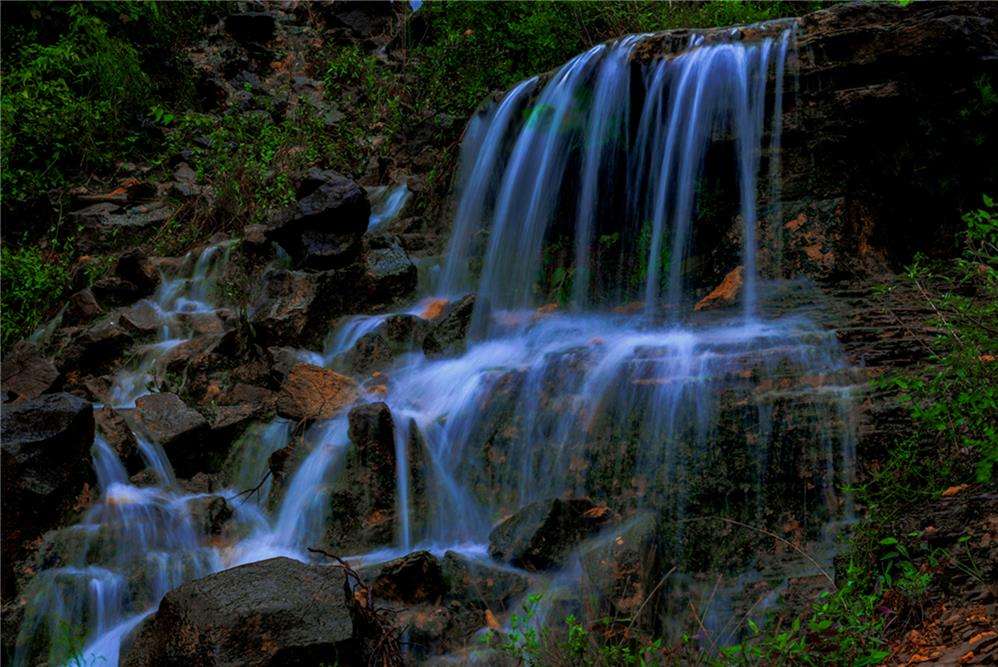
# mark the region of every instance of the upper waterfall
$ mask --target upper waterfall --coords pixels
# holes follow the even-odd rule
[[[780,22],[750,41],[740,31],[691,36],[685,50],[641,66],[631,55],[647,36],[633,35],[595,47],[571,60],[541,83],[534,77],[515,86],[500,102],[473,119],[466,131],[454,227],[439,291],[445,295],[473,289],[479,294],[474,330],[485,333],[490,311],[529,308],[544,298],[570,301],[576,309],[641,300],[649,317],[669,307],[675,320],[687,298],[686,275],[694,236],[692,226],[698,206],[707,155],[715,145],[733,145],[730,177],[737,186],[744,276],[743,305],[746,318],[754,317],[758,295],[757,231],[760,195],[778,188],[783,79],[794,34],[792,25]],[[759,173],[765,159],[770,188],[760,188]],[[477,283],[468,268],[480,266]],[[770,136],[768,150],[763,149],[767,129]]]

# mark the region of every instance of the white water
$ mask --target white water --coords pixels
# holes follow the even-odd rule
[[[640,35],[596,47],[573,59],[542,85],[537,77],[523,82],[468,124],[452,234],[437,294],[446,298],[477,292],[472,341],[463,355],[428,360],[419,351],[402,356],[387,372],[391,380],[386,400],[395,422],[397,541],[356,556],[359,562],[379,562],[421,547],[439,554],[451,549],[486,562],[489,530],[498,519],[534,500],[595,491],[585,471],[607,463],[608,450],[599,433],[626,433],[633,460],[617,472],[657,490],[635,504],[667,503],[673,515],[682,516],[687,499],[683,488],[713,444],[725,391],[750,405],[743,429],[756,443],[756,503],[761,512],[775,405],[787,400],[812,403],[822,443],[823,493],[831,516],[842,516],[834,483],[852,480],[851,381],[833,336],[800,315],[764,317],[756,257],[757,194],[767,98],[774,100],[769,152],[778,154],[784,64],[793,36],[787,30],[774,39],[706,45],[694,38],[687,53],[647,65],[640,73],[643,99],[633,91],[630,55]],[[141,452],[159,485],[141,488],[131,485],[119,460],[101,437],[94,444],[94,460],[103,497],[76,529],[104,540],[94,563],[95,538],[84,539],[79,563],[41,572],[15,664],[26,664],[61,622],[86,631],[86,655],[116,664],[121,639],[155,608],[163,594],[185,581],[227,567],[280,555],[308,560],[307,547],[320,545],[328,517],[328,492],[350,446],[345,416],[311,426],[296,446],[304,448],[278,502],[272,502],[270,479],[251,497],[236,497],[264,476],[270,455],[291,442],[291,425],[283,419],[255,426],[240,442],[232,488],[219,493],[230,498],[240,532],[217,544],[194,530],[187,505],[200,497],[180,491],[163,449],[140,439]],[[696,189],[712,139],[724,131],[734,137],[745,282],[740,316],[689,323],[684,268],[692,235]],[[166,276],[150,303],[162,325],[158,341],[148,346],[135,366],[116,375],[112,404],[128,408],[155,383],[162,355],[191,337],[182,314],[212,313],[229,246],[214,246],[201,253],[185,276]],[[572,267],[571,309],[535,310],[550,266],[543,257],[555,226],[570,235],[564,259]],[[388,315],[355,315],[331,332],[322,351],[300,351],[302,359],[332,367]],[[426,516],[414,516],[409,452],[421,441],[427,479]],[[407,191],[402,183],[371,216],[373,229],[402,209]],[[619,238],[615,269],[595,251],[597,238],[613,231]],[[143,591],[126,590],[124,580],[137,562],[142,569]],[[637,286],[618,278],[640,263],[647,267]],[[768,162],[769,191],[778,193],[779,163]],[[640,297],[644,307],[613,313],[612,309]],[[779,378],[825,377],[818,387]],[[578,581],[579,572],[567,570],[555,584]],[[483,453],[491,449],[502,456],[498,464]],[[419,315],[422,301],[405,312]],[[51,660],[67,658],[53,649]]]

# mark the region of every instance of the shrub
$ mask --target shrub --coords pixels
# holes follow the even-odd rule
[[[51,314],[50,310],[60,297],[68,280],[66,267],[59,257],[52,254],[45,254],[35,247],[26,247],[13,251],[4,245],[0,250],[0,270],[2,274],[2,289],[0,293],[0,315],[3,347],[29,334],[40,325],[44,317]]]

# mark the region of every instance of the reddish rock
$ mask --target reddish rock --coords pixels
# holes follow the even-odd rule
[[[353,403],[359,397],[355,380],[330,370],[308,364],[298,364],[292,368],[280,390],[277,401],[278,414],[293,420],[310,420],[331,418]]]
[[[2,364],[2,391],[5,397],[15,401],[32,399],[53,388],[59,378],[59,372],[53,363],[39,353],[34,345],[22,341],[4,356]]]
[[[734,304],[740,295],[743,284],[743,266],[738,266],[727,274],[721,283],[695,305],[695,310],[697,311],[727,306]]]

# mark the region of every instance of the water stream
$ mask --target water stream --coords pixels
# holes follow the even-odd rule
[[[678,519],[705,499],[697,488],[722,445],[743,458],[744,506],[760,519],[780,490],[781,442],[795,426],[786,415],[797,408],[812,447],[793,454],[814,460],[820,523],[848,520],[851,509],[836,489],[853,477],[852,381],[833,334],[813,323],[806,313],[775,309],[758,261],[760,196],[777,200],[785,67],[795,37],[790,24],[771,26],[754,40],[692,38],[686,51],[639,66],[630,59],[643,35],[593,47],[547,77],[529,78],[471,120],[464,139],[450,244],[437,286],[424,296],[452,300],[470,291],[477,294],[468,347],[459,355],[431,359],[418,352],[402,355],[388,371],[388,394],[363,397],[388,403],[395,423],[396,541],[361,557],[369,563],[424,547],[438,554],[450,548],[486,561],[489,533],[495,522],[531,502],[567,494],[613,499],[624,512],[650,508]],[[279,555],[307,560],[307,547],[319,545],[329,516],[328,486],[340,473],[350,444],[345,415],[310,427],[303,436],[304,455],[275,500],[269,483],[246,501],[233,502],[240,536],[222,544],[195,530],[190,505],[205,496],[183,491],[163,450],[141,439],[142,455],[156,477],[155,486],[133,486],[113,450],[98,436],[92,453],[102,496],[79,525],[59,532],[76,543],[75,559],[37,575],[14,664],[30,664],[46,644],[53,665],[67,658],[66,632],[85,642],[84,656],[115,664],[121,639],[150,613],[169,589],[219,569]],[[696,253],[698,198],[708,153],[726,145],[740,223],[741,309],[729,314],[693,316],[692,259]],[[232,245],[209,247],[164,281],[148,304],[162,325],[157,341],[146,347],[135,365],[115,376],[114,407],[127,408],[154,386],[159,358],[193,335],[187,317],[217,310],[217,281]],[[289,442],[292,425],[279,419],[255,426],[239,442],[231,488],[217,493],[231,499],[263,476],[269,456]],[[330,332],[324,350],[300,351],[309,363],[342,369],[339,362],[361,337],[377,328],[388,315],[355,315]],[[408,196],[404,185],[385,194],[370,227],[396,214]],[[414,498],[412,452],[424,459],[425,498]],[[558,585],[579,581],[577,567],[556,577]],[[425,304],[419,302],[405,312],[420,315]]]

